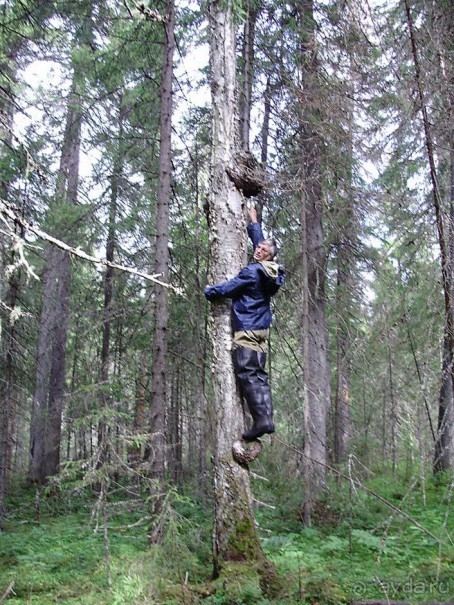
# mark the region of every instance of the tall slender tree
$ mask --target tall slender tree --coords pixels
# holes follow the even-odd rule
[[[452,111],[452,84],[444,87],[448,95],[441,94],[441,111],[431,119],[421,59],[421,51],[412,7],[409,1],[405,0],[405,12],[414,71],[414,86],[421,115],[432,191],[432,204],[435,215],[440,253],[441,273],[444,298],[445,331],[444,336],[441,386],[439,400],[438,431],[435,451],[434,470],[445,470],[454,466],[454,305],[453,301],[454,287],[454,232],[451,221],[454,215],[452,196],[452,185],[448,188],[447,203],[440,185],[440,173],[435,142],[435,133],[431,121],[449,124],[447,145],[452,144]],[[438,51],[451,51],[454,43],[454,31],[452,11],[444,11],[444,4],[440,3],[443,27],[439,38],[443,40]],[[444,61],[440,71],[442,75],[441,82],[446,79]],[[451,83],[453,76],[451,72],[448,77]],[[451,183],[452,176],[448,179]],[[434,32],[436,38],[438,32]]]
[[[301,166],[301,220],[302,242],[302,334],[301,338],[304,367],[305,410],[304,415],[304,482],[305,486],[304,517],[306,525],[311,523],[312,502],[319,494],[325,479],[325,466],[327,459],[327,417],[330,401],[330,381],[328,359],[328,348],[325,309],[325,286],[326,254],[324,244],[324,229],[321,164],[322,160],[322,138],[319,130],[320,116],[319,60],[317,52],[316,29],[313,0],[300,2],[296,7],[300,40],[301,97],[299,103]]]
[[[155,323],[153,331],[153,346],[151,428],[153,439],[153,454],[151,462],[151,470],[154,481],[151,497],[153,524],[150,536],[151,541],[160,541],[162,536],[162,506],[164,495],[165,466],[166,456],[165,419],[167,403],[167,359],[168,353],[167,334],[169,313],[167,288],[156,289],[155,300]],[[163,61],[161,88],[159,169],[156,224],[155,272],[167,281],[169,273],[169,213],[171,190],[172,164],[171,158],[173,57],[175,48],[175,14],[173,0],[167,1],[164,26]]]

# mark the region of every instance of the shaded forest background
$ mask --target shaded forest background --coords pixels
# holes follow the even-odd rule
[[[220,3],[150,4],[101,0],[10,1],[0,7],[0,255],[1,372],[0,377],[0,526],[8,522],[8,495],[24,485],[58,488],[91,489],[97,498],[144,489],[142,503],[149,540],[161,542],[169,510],[166,501],[170,493],[202,500],[211,497],[215,442],[209,308],[202,293],[216,259],[210,258],[210,161],[213,143],[208,50],[208,12]],[[312,525],[336,470],[354,482],[389,473],[420,484],[451,471],[454,464],[453,314],[454,192],[454,18],[450,0],[375,2],[229,2],[236,28],[238,150],[251,151],[264,168],[265,189],[253,199],[259,209],[265,233],[276,237],[288,280],[277,298],[268,358],[278,429],[258,470],[274,477],[282,492],[262,494],[271,506],[287,488],[296,494],[302,524]],[[319,443],[307,454],[314,425]],[[164,150],[166,136],[171,136],[171,150]]]

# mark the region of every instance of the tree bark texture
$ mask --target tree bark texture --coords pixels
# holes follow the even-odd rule
[[[106,411],[111,400],[109,383],[111,362],[111,337],[113,316],[114,282],[114,269],[112,265],[115,259],[116,241],[116,229],[117,213],[123,168],[123,161],[121,147],[118,147],[113,164],[113,171],[111,182],[108,229],[107,234],[105,259],[108,264],[104,275],[104,296],[101,353],[100,386],[101,386],[100,397],[101,409]],[[98,427],[98,447],[104,447],[108,430],[106,420],[102,418]],[[121,95],[118,101],[119,110],[118,125],[118,142],[123,140],[123,119],[122,100]],[[100,458],[100,462],[104,461],[105,453]]]
[[[321,185],[321,139],[313,124],[317,122],[318,110],[313,101],[317,97],[316,92],[318,66],[315,37],[315,23],[313,15],[313,4],[311,0],[297,5],[300,15],[301,45],[302,59],[301,68],[304,81],[300,101],[302,177],[301,221],[302,237],[302,278],[303,288],[302,347],[304,362],[305,411],[304,418],[304,466],[305,500],[303,506],[305,523],[310,524],[312,503],[324,484],[327,449],[327,420],[330,398],[330,389],[325,310],[325,269],[326,255],[324,247],[323,226],[323,205]]]
[[[10,316],[10,311],[2,310],[0,314],[1,355],[0,364],[2,379],[0,383],[0,530],[3,526],[4,512],[4,501],[7,489],[11,465],[12,437],[16,404],[15,373],[17,326]],[[0,159],[3,159],[4,150],[11,146],[12,138],[12,128],[14,116],[14,84],[16,80],[17,54],[19,45],[13,45],[8,54],[7,61],[0,63],[0,71],[6,81],[2,86],[0,101]],[[5,295],[0,288],[0,300],[5,300],[9,309],[14,310],[18,298],[20,283],[19,269],[15,269],[8,280]],[[8,265],[13,265],[15,260],[15,251],[2,246],[0,250],[2,267],[0,266],[1,276],[5,275],[4,269]],[[0,178],[0,192],[4,200],[8,199],[9,182],[1,173]]]
[[[241,148],[248,152],[249,148],[251,101],[253,83],[254,63],[254,48],[255,28],[256,20],[259,8],[254,0],[246,0],[246,18],[244,23],[243,44],[242,48],[241,85],[239,95],[239,117]]]
[[[162,536],[162,523],[158,520],[161,513],[164,494],[164,482],[166,455],[166,445],[165,428],[167,401],[167,329],[169,317],[168,300],[168,290],[163,287],[157,287],[155,294],[155,320],[153,334],[152,365],[152,399],[150,428],[152,436],[151,474],[154,481],[151,496],[151,511],[153,519],[153,526],[150,536],[150,541],[159,542]],[[175,17],[173,0],[167,2],[167,17],[164,25],[163,68],[161,80],[161,88],[159,173],[156,222],[155,273],[160,274],[162,280],[167,282],[169,271],[169,214],[172,166],[171,158],[172,109],[173,93],[172,89],[173,69],[173,58],[175,47]]]
[[[224,563],[230,560],[257,560],[263,556],[255,531],[248,469],[234,461],[232,454],[232,446],[244,429],[243,411],[235,378],[231,354],[232,336],[230,304],[224,301],[211,304],[210,327],[212,350],[213,397],[215,424],[214,487],[215,507],[214,536],[214,571],[219,573]],[[212,133],[212,148],[209,214],[211,260],[210,277],[212,283],[231,278],[240,270],[245,248],[245,227],[240,193],[227,177],[226,170],[235,153],[235,29],[232,16],[232,2],[213,1],[209,5],[210,34],[211,86],[213,112]]]

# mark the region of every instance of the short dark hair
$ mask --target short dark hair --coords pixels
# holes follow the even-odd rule
[[[276,242],[274,238],[266,238],[261,242],[269,246],[269,252],[272,260],[277,254],[277,247]]]

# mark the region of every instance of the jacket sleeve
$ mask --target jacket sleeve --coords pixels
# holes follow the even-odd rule
[[[260,242],[265,239],[262,231],[261,224],[257,222],[258,223],[250,223],[247,227],[247,231],[250,238],[252,242],[254,250]]]
[[[256,278],[255,273],[248,267],[244,267],[237,276],[229,280],[210,286],[206,286],[204,293],[206,298],[211,301],[221,297],[230,298],[234,298],[243,292],[247,286],[253,284]]]

